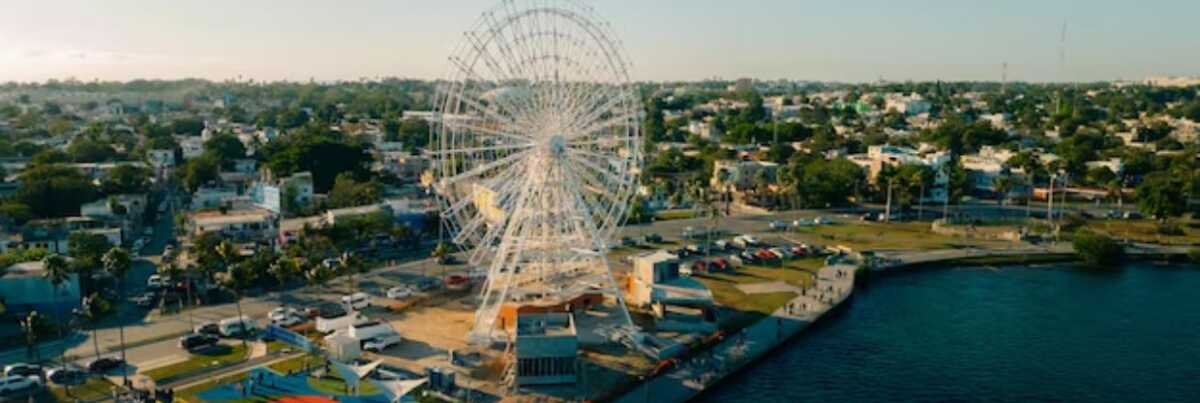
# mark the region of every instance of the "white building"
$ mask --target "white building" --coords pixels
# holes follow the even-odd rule
[[[885,98],[885,110],[893,110],[899,113],[912,116],[930,112],[932,107],[932,103],[926,100],[920,95],[915,93],[910,95],[892,94],[888,94]]]
[[[929,167],[934,173],[934,182],[928,189],[922,200],[926,202],[941,202],[946,200],[949,181],[949,174],[946,168],[951,159],[950,153],[945,151],[927,152],[920,152],[911,148],[888,145],[877,145],[868,147],[868,153],[851,155],[846,158],[867,171],[869,180],[874,184],[879,174],[885,166],[896,167],[904,165],[917,165]]]
[[[287,177],[272,180],[269,175],[265,175],[251,187],[250,196],[255,206],[280,214],[294,212],[283,210],[288,204],[283,202],[285,197],[292,197],[291,204],[297,208],[304,208],[310,205],[314,199],[314,191],[313,178],[310,172],[300,172]]]
[[[754,188],[756,177],[765,176],[769,184],[777,184],[779,164],[767,161],[739,160],[719,160],[714,162],[714,171],[709,184],[715,189],[725,189],[730,186],[740,190]]]
[[[192,236],[196,236],[206,233],[214,232],[226,237],[230,237],[240,240],[263,240],[275,238],[278,234],[276,227],[276,216],[269,211],[260,209],[253,210],[237,210],[223,214],[219,212],[202,212],[193,214],[190,218]]]

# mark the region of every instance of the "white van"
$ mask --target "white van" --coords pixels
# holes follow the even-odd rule
[[[357,292],[351,295],[342,296],[342,304],[349,310],[362,310],[370,306],[370,299],[369,295],[363,292]]]
[[[231,337],[240,336],[253,333],[257,331],[257,323],[252,319],[246,316],[228,318],[220,321],[218,324],[218,331],[222,337]]]

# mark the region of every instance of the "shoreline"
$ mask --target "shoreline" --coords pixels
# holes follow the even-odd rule
[[[733,361],[731,365],[721,368],[710,378],[692,378],[692,366],[683,364],[667,372],[641,382],[611,401],[618,402],[685,402],[702,395],[708,390],[751,366],[768,353],[792,340],[803,331],[823,318],[835,315],[842,310],[846,301],[852,298],[854,289],[858,286],[858,267],[842,265],[822,267],[816,290],[824,285],[820,280],[828,280],[825,275],[832,270],[843,270],[847,272],[842,280],[849,279],[850,285],[843,292],[837,293],[832,303],[807,316],[795,317],[797,323],[784,323],[781,311],[786,311],[787,306],[743,329],[742,334],[774,330],[776,337],[772,340],[762,340],[762,345],[743,347],[743,357],[729,356],[730,344],[735,342],[737,336],[732,335],[715,346],[707,353],[711,358],[725,350],[726,355],[718,359],[722,363]],[[1007,266],[1079,262],[1079,256],[1073,252],[1047,250],[1024,251],[1020,254],[1009,251],[985,251],[982,255],[959,256],[899,263],[867,269],[868,276],[901,270],[924,270],[950,266]],[[1185,263],[1192,262],[1187,252],[1168,249],[1160,246],[1148,246],[1154,250],[1128,251],[1125,257],[1127,261]]]

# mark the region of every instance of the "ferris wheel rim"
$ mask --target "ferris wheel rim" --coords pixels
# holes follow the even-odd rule
[[[488,183],[489,179],[513,177],[521,163],[545,146],[546,129],[531,114],[544,112],[556,105],[568,105],[556,110],[571,113],[560,133],[550,135],[561,139],[564,159],[573,165],[572,178],[585,194],[586,209],[596,220],[597,236],[607,243],[624,220],[625,211],[636,187],[636,170],[641,164],[640,101],[629,77],[629,67],[619,42],[612,39],[611,28],[595,20],[592,9],[575,0],[518,2],[507,0],[482,16],[454,56],[450,56],[451,74],[438,88],[431,130],[433,149],[428,152],[435,160],[435,187],[445,208],[442,215],[452,230],[459,232],[455,243],[484,242],[495,235],[479,234],[481,221],[467,213],[470,197],[455,193],[451,188],[467,180],[480,181],[485,187],[502,186],[499,180]],[[502,53],[532,38],[564,40],[557,24],[548,33],[523,27],[524,36],[504,32],[505,27],[496,24],[546,16],[562,17],[587,34],[589,51],[572,50],[575,57],[603,55],[602,63],[594,64],[587,70],[580,70],[578,61],[559,54],[536,54],[525,61]],[[564,84],[558,80],[563,65],[575,68],[576,74],[589,73],[599,65],[610,81],[598,86],[602,92],[581,82]],[[473,85],[475,92],[490,85],[494,91],[510,87],[530,98],[538,98],[536,102],[519,98],[525,105],[497,97],[491,102],[482,102],[483,93],[465,93]],[[495,75],[490,79],[475,69],[481,63]],[[534,6],[516,13],[512,12],[515,3],[526,3]],[[547,66],[530,63],[556,62],[552,82]],[[482,140],[485,144],[469,147],[460,145]],[[471,117],[458,116],[464,109],[473,112]],[[506,14],[497,17],[496,10],[507,10]],[[490,46],[497,50],[485,56]],[[460,138],[465,132],[471,139]],[[470,166],[461,170],[457,165]],[[543,20],[539,24],[554,24]]]

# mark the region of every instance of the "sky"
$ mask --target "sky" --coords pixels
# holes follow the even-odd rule
[[[1200,1],[1194,0],[696,0],[590,0],[599,15],[608,21],[627,49],[634,79],[653,81],[752,78],[860,82],[884,80],[1001,80],[1004,62],[1012,81],[1061,81],[1134,80],[1163,75],[1200,75]],[[439,78],[450,72],[447,58],[468,28],[498,0],[0,0],[0,82],[75,78],[83,81],[186,78],[320,81],[386,77]],[[1059,48],[1065,44],[1065,64],[1059,61]],[[1064,23],[1067,27],[1066,41],[1060,41]]]

